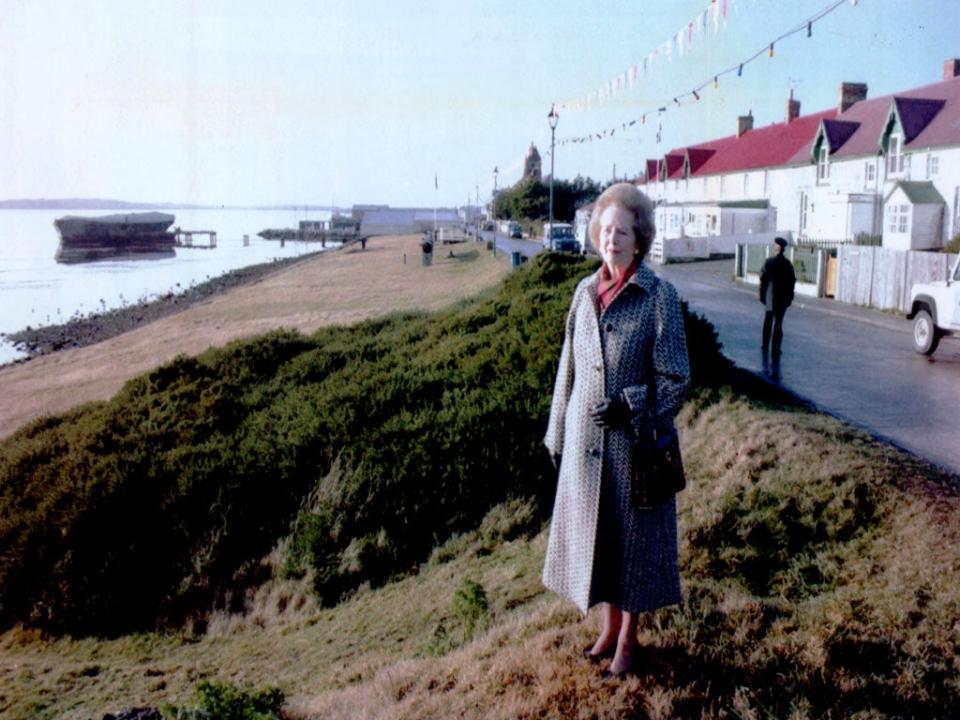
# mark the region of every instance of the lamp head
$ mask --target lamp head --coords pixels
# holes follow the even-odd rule
[[[559,117],[556,111],[554,106],[552,104],[550,112],[547,117],[550,128],[553,130],[556,128]]]

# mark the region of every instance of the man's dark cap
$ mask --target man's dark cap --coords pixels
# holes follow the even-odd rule
[[[785,249],[786,248],[788,244],[787,240],[782,237],[777,237],[774,239],[774,243],[781,247]]]

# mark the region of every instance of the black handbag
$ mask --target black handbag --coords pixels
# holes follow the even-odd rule
[[[675,429],[643,431],[639,433],[632,450],[630,488],[632,504],[637,507],[651,507],[663,502],[684,489],[686,485],[686,481],[681,458],[678,436]]]

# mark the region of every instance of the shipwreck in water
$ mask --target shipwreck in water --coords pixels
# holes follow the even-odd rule
[[[176,238],[170,228],[176,219],[174,215],[157,212],[140,213],[118,214],[95,217],[67,216],[55,220],[54,224],[60,236],[60,243],[55,255],[56,261],[63,263],[85,262],[126,256],[135,257],[173,257]]]

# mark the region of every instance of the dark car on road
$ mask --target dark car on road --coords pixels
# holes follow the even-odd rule
[[[548,223],[544,225],[543,246],[545,249],[560,252],[567,252],[580,253],[580,243],[576,240],[572,226],[566,223]]]

